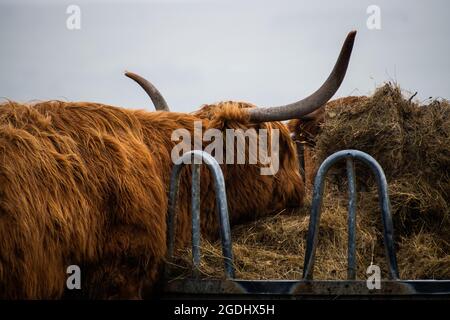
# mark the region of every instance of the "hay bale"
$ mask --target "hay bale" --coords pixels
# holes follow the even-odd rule
[[[325,120],[321,132],[316,140],[316,153],[319,164],[328,156],[342,149],[356,149],[378,156],[377,159],[386,171],[393,172],[402,167],[405,162],[403,151],[406,139],[406,135],[403,124],[404,116],[412,112],[413,108],[410,103],[405,103],[398,89],[388,86],[384,86],[376,91],[374,95],[368,99],[360,100],[351,105],[337,105],[326,112]]]
[[[439,237],[432,233],[420,232],[409,237],[401,239],[401,247],[398,253],[399,268],[401,277],[407,279],[422,279],[426,278],[431,279],[449,279],[450,273],[450,244]]]
[[[402,233],[410,233],[426,228],[431,231],[440,229],[443,225],[449,228],[450,202],[450,104],[446,101],[434,101],[427,105],[421,106],[403,97],[399,87],[386,84],[375,92],[373,96],[350,106],[337,106],[332,117],[327,117],[317,141],[316,151],[318,164],[335,151],[346,149],[356,149],[369,153],[380,163],[384,170],[388,181],[396,231]],[[365,166],[357,165],[358,181],[365,184],[370,192],[376,193],[371,175]],[[334,176],[345,177],[342,166],[334,172]]]
[[[381,164],[387,177],[391,202],[400,275],[404,279],[450,279],[450,105],[448,101],[434,101],[422,106],[405,98],[398,87],[387,84],[366,99],[355,100],[353,105],[338,105],[326,111],[326,118],[316,141],[315,158],[318,165],[330,154],[343,149],[357,149],[369,153]],[[238,279],[297,279],[301,278],[309,221],[309,207],[293,212],[281,212],[275,216],[263,218],[256,222],[236,227],[232,230],[236,272]],[[345,163],[331,172],[324,195],[314,275],[314,279],[346,279],[347,272],[347,201]],[[381,217],[376,186],[366,167],[357,164],[358,184],[365,186],[358,195],[357,220],[357,276],[363,280],[366,276],[366,268],[372,263],[380,265],[384,279],[388,275],[383,242]],[[220,243],[203,240],[201,272],[204,277],[221,278],[223,274],[223,264]],[[178,251],[176,267],[171,269],[173,277],[188,276],[191,268],[191,253],[189,248]]]

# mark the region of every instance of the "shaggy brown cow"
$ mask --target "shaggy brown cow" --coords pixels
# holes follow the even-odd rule
[[[249,104],[229,102],[208,106],[193,114],[135,111],[100,104],[51,101],[30,105],[8,102],[0,106],[0,144],[1,148],[0,181],[0,298],[59,298],[64,295],[67,265],[80,265],[82,272],[82,292],[85,297],[98,298],[139,298],[144,281],[152,283],[158,279],[159,269],[166,251],[166,219],[169,178],[173,164],[170,155],[176,143],[170,139],[174,130],[183,128],[193,133],[194,121],[201,121],[204,129],[249,128],[280,129],[280,169],[274,176],[259,175],[259,165],[224,165],[231,225],[291,205],[301,205],[304,193],[304,189],[298,170],[295,147],[286,127],[277,121],[300,117],[323,105],[337,90],[345,74],[355,36],[353,31],[347,38],[335,67],[327,80],[319,90],[307,98],[291,105],[271,108],[254,108]],[[177,245],[184,245],[190,238],[190,168],[186,168],[181,178],[177,236]],[[202,170],[201,183],[202,232],[213,234],[218,230],[210,177],[207,170]]]

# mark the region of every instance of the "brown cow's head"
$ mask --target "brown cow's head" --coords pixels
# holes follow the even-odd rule
[[[312,190],[313,181],[319,165],[316,160],[315,153],[316,140],[322,129],[326,116],[332,117],[336,115],[332,109],[344,106],[349,106],[362,101],[367,98],[364,96],[350,96],[348,97],[340,98],[326,103],[326,104],[315,111],[298,119],[293,119],[288,122],[288,127],[293,139],[297,146],[298,155],[300,170],[303,175],[306,189],[310,191]]]
[[[232,223],[248,220],[254,220],[256,217],[288,207],[297,207],[302,205],[304,190],[303,183],[299,173],[295,146],[292,142],[288,128],[280,122],[263,122],[253,123],[248,120],[248,111],[256,107],[245,102],[222,102],[214,105],[205,105],[193,114],[205,121],[207,127],[218,129],[224,132],[228,129],[239,129],[249,132],[253,129],[255,133],[264,128],[270,136],[276,129],[279,135],[278,144],[279,150],[278,169],[274,175],[261,175],[261,168],[266,166],[258,161],[257,165],[248,163],[249,147],[246,143],[246,164],[222,165],[223,172],[226,181],[229,207]],[[256,134],[256,139],[261,138]],[[229,152],[225,148],[224,153]]]
[[[307,118],[316,119],[322,117],[323,111],[322,107],[336,92],[344,78],[350,57],[356,33],[352,31],[346,38],[337,61],[330,75],[323,85],[315,92],[306,98],[294,103],[277,107],[257,108],[247,103],[235,102],[224,102],[212,105],[206,105],[192,114],[201,119],[204,127],[215,128],[223,131],[230,128],[237,128],[246,129],[253,128],[257,130],[263,128],[269,130],[279,129],[279,170],[274,176],[266,176],[259,174],[259,165],[251,165],[247,164],[222,166],[228,189],[229,203],[232,222],[276,210],[290,206],[301,206],[304,196],[304,185],[300,175],[295,141],[288,128],[296,129],[295,125],[287,126],[278,121]],[[127,72],[126,76],[130,77],[143,87],[152,100],[157,110],[162,111],[169,111],[168,105],[160,93],[150,82],[135,74]]]

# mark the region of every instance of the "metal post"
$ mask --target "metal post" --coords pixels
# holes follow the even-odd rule
[[[194,272],[194,276],[198,276],[198,274],[200,263],[200,236],[201,232],[200,227],[200,165],[192,162],[192,200],[191,204],[192,218],[192,256]]]
[[[356,198],[357,196],[356,189],[355,172],[353,160],[349,156],[346,161],[349,194],[348,213],[348,263],[347,276],[349,280],[356,280]]]
[[[219,217],[219,224],[226,277],[230,279],[234,278],[235,274],[233,263],[232,244],[226,194],[225,183],[221,169],[216,160],[208,153],[199,150],[195,150],[186,153],[181,157],[173,167],[170,181],[168,223],[168,258],[172,259],[174,250],[174,242],[176,231],[176,205],[179,186],[179,180],[181,169],[185,162],[194,158],[200,159],[205,162],[213,176],[216,198],[217,213]],[[193,164],[192,191],[192,220],[193,224],[192,229],[192,244],[194,268],[199,266],[200,258],[199,246],[200,242],[200,171],[199,164]]]

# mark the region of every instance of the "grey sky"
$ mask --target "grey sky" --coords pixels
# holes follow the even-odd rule
[[[424,99],[430,96],[450,98],[450,84],[449,1],[331,1],[232,1],[228,0],[142,1],[27,1],[0,0],[0,97],[22,101],[56,99],[79,101],[94,101],[131,108],[145,108],[152,110],[149,100],[141,89],[123,75],[124,69],[137,72],[151,80],[162,92],[173,109],[179,111],[193,111],[202,104],[226,100],[244,100],[261,106],[288,103],[311,93],[324,81],[333,66],[341,45],[348,31],[356,28],[358,34],[347,77],[336,96],[367,94],[384,81],[396,81],[406,90],[419,92],[418,97]],[[66,9],[71,3],[81,7],[81,30],[67,30],[66,25]],[[381,30],[370,30],[366,27],[367,7],[373,3],[381,8]]]

